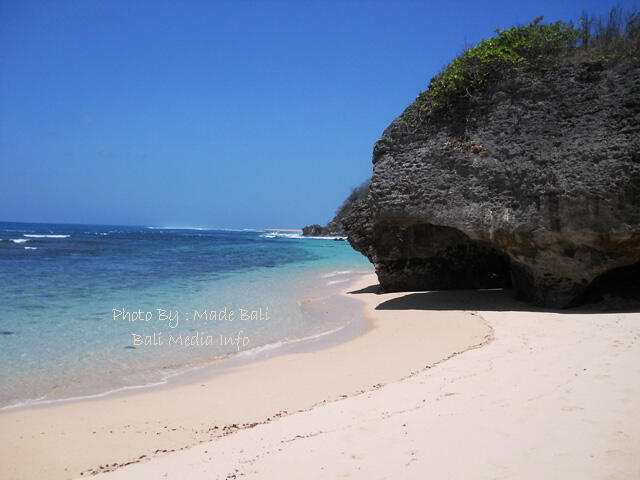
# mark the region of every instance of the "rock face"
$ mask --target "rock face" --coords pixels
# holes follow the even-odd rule
[[[343,222],[351,245],[368,257],[374,265],[383,290],[476,288],[512,285],[519,294],[535,304],[562,308],[585,301],[592,293],[590,287],[615,282],[617,271],[625,273],[620,277],[639,284],[640,238],[640,65],[626,60],[608,68],[599,63],[565,64],[535,74],[515,71],[489,84],[469,102],[467,109],[445,120],[434,119],[413,104],[387,128],[373,150],[374,169],[368,197],[357,204]]]

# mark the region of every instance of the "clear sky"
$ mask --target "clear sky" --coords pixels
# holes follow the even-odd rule
[[[276,1],[248,2],[182,1],[0,0],[0,220],[11,221],[229,227],[295,227],[328,221],[350,190],[371,175],[371,148],[386,127],[463,47],[492,35],[495,28],[527,23],[541,14],[548,21],[576,19],[583,10],[603,14],[612,4],[602,0],[526,1]],[[618,5],[637,6],[635,1],[622,2]]]

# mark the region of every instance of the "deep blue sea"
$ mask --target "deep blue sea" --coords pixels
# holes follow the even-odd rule
[[[349,319],[338,315],[314,316],[304,306],[334,293],[355,274],[372,271],[369,262],[342,240],[301,238],[296,234],[246,230],[184,229],[153,227],[8,223],[0,223],[0,408],[94,395],[163,382],[172,375],[232,355],[245,354],[344,328]]]

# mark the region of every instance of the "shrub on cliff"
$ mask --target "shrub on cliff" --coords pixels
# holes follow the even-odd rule
[[[369,178],[358,187],[353,188],[351,194],[345,200],[336,213],[336,215],[332,221],[335,222],[340,221],[347,215],[351,212],[355,203],[366,198],[368,194],[369,190],[370,179]]]
[[[340,236],[345,235],[343,223],[344,218],[353,210],[356,203],[367,198],[369,190],[370,179],[368,179],[359,186],[353,188],[350,194],[341,205],[333,219],[324,227],[317,224],[303,227],[303,236]]]
[[[534,71],[549,67],[566,59],[575,58],[579,60],[616,60],[624,57],[640,60],[640,14],[636,11],[625,14],[620,8],[614,7],[607,18],[583,15],[579,23],[580,29],[574,28],[573,24],[560,21],[550,24],[541,23],[542,17],[538,17],[530,25],[496,30],[497,36],[484,40],[455,59],[440,73],[432,79],[427,90],[419,94],[416,102],[422,112],[446,112],[455,116],[457,107],[468,102],[490,79],[503,75],[510,68],[520,68]]]
[[[502,73],[505,68],[515,66],[540,68],[554,62],[559,56],[567,54],[577,41],[579,32],[570,25],[560,21],[553,24],[540,24],[541,16],[527,26],[496,30],[497,37],[483,40],[476,46],[471,48],[455,59],[439,74],[432,79],[427,91],[420,93],[418,100],[423,111],[436,110],[453,105],[458,99],[472,96],[473,92],[484,85],[492,76]]]

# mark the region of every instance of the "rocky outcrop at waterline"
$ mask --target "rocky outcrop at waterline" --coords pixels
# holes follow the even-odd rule
[[[322,236],[338,236],[340,237],[345,236],[345,233],[341,223],[331,222],[325,226],[322,226],[318,224],[309,225],[302,228],[302,232],[303,236],[319,237]]]

